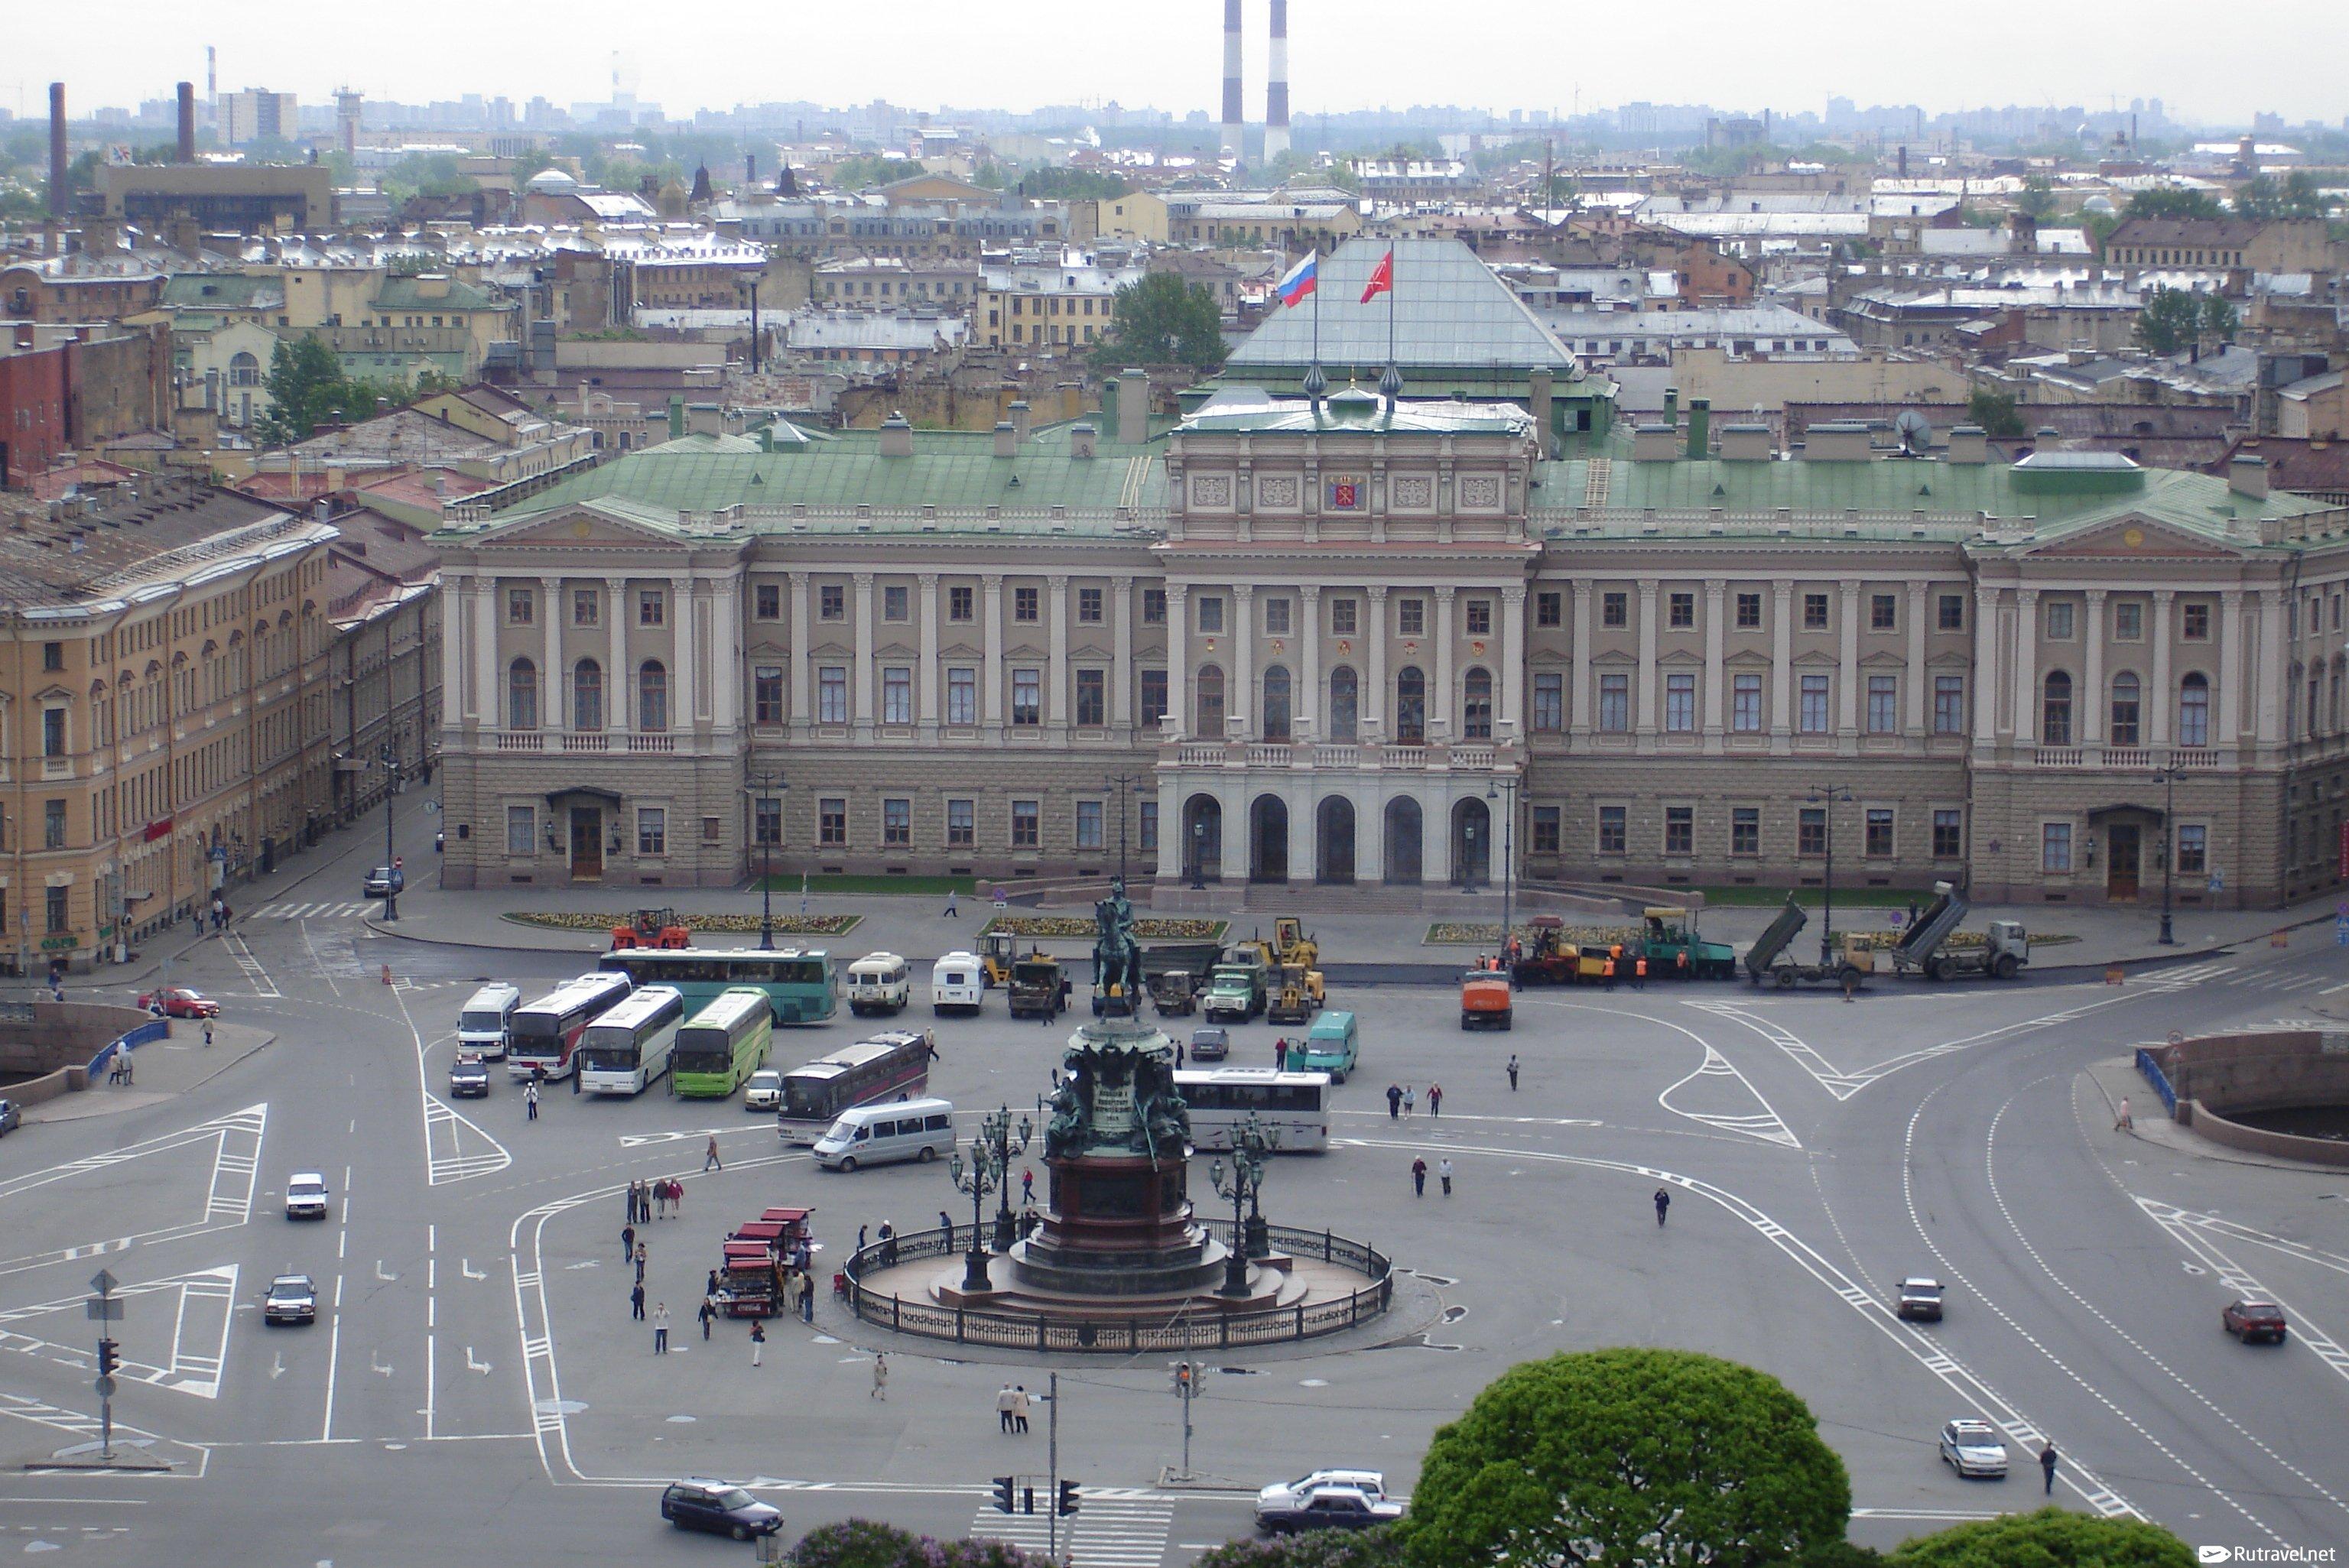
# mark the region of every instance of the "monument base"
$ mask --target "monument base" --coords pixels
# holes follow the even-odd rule
[[[1209,1240],[1188,1281],[1102,1294],[1098,1279],[1082,1275],[1070,1284],[1052,1284],[1050,1272],[1020,1265],[1016,1244],[1013,1258],[995,1258],[997,1288],[983,1292],[966,1291],[964,1272],[958,1267],[936,1273],[926,1289],[930,1299],[945,1306],[1033,1315],[1050,1321],[1077,1322],[1110,1318],[1150,1318],[1265,1311],[1295,1305],[1305,1298],[1308,1288],[1288,1271],[1286,1259],[1249,1264],[1247,1294],[1232,1296],[1222,1292],[1228,1253],[1221,1242]],[[1011,1264],[1011,1282],[1001,1282],[1007,1262]]]

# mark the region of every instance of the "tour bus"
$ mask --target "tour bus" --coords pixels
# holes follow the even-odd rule
[[[873,1014],[891,1015],[905,1009],[910,995],[910,966],[901,955],[878,951],[853,963],[847,972],[847,996],[852,1012],[859,1016]]]
[[[931,980],[934,1015],[942,1016],[953,1011],[966,1011],[974,1015],[983,1011],[987,979],[980,959],[969,951],[958,951],[947,954],[935,961]]]
[[[510,984],[497,983],[482,985],[460,1008],[457,1030],[458,1048],[477,1052],[485,1059],[502,1059],[506,1054],[509,1018],[523,999],[520,988]]]
[[[894,1031],[878,1035],[789,1071],[783,1080],[783,1103],[778,1113],[779,1131],[784,1142],[812,1147],[842,1113],[857,1106],[923,1094],[926,1087],[928,1063],[935,1053],[933,1037],[927,1032]]]
[[[703,1007],[728,989],[746,986],[761,990],[768,998],[776,1025],[812,1025],[830,1020],[837,1011],[840,987],[836,966],[827,950],[789,948],[778,950],[689,948],[663,950],[638,948],[609,952],[599,961],[601,970],[625,975],[635,985],[661,985],[679,990],[689,1008]]]
[[[626,997],[634,987],[626,974],[591,973],[560,983],[548,994],[515,1008],[509,1017],[506,1063],[509,1072],[516,1078],[529,1078],[536,1068],[551,1078],[567,1077],[574,1068],[574,1050],[588,1024]]]
[[[1179,1069],[1174,1075],[1175,1088],[1187,1106],[1193,1147],[1203,1150],[1231,1148],[1234,1133],[1253,1113],[1276,1152],[1321,1151],[1328,1146],[1330,1076],[1320,1072],[1280,1072],[1268,1068]]]
[[[725,992],[679,1026],[672,1057],[671,1083],[674,1093],[686,1098],[730,1098],[738,1087],[764,1063],[771,1036],[771,1013],[763,993],[743,986]]]
[[[597,1094],[636,1095],[670,1069],[672,1051],[686,1013],[683,996],[672,987],[655,985],[637,990],[589,1024],[578,1047],[582,1091]]]

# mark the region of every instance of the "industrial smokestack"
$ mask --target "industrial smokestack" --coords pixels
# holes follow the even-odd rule
[[[193,83],[181,80],[176,86],[177,106],[177,131],[176,161],[185,164],[195,160],[196,132],[196,115]]]
[[[1270,0],[1270,16],[1264,158],[1268,165],[1289,150],[1289,132],[1288,63],[1288,0]]]
[[[1221,149],[1237,160],[1243,152],[1242,45],[1242,0],[1225,0],[1224,66]]]
[[[49,216],[59,220],[66,216],[68,162],[65,84],[60,81],[49,85],[50,147],[50,166],[47,201]]]
[[[216,58],[216,47],[206,45],[206,103],[217,125],[218,101]]]

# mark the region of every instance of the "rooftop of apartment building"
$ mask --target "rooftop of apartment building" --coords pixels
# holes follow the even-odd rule
[[[48,503],[20,494],[0,493],[0,596],[15,613],[96,609],[111,600],[136,598],[138,585],[266,551],[302,521],[276,507],[197,479],[142,474],[123,482]]]

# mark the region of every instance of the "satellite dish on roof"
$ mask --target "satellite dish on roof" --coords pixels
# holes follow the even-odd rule
[[[1894,427],[1899,438],[1903,454],[1909,456],[1919,456],[1930,449],[1932,428],[1930,418],[1919,409],[1903,409],[1895,418]]]

